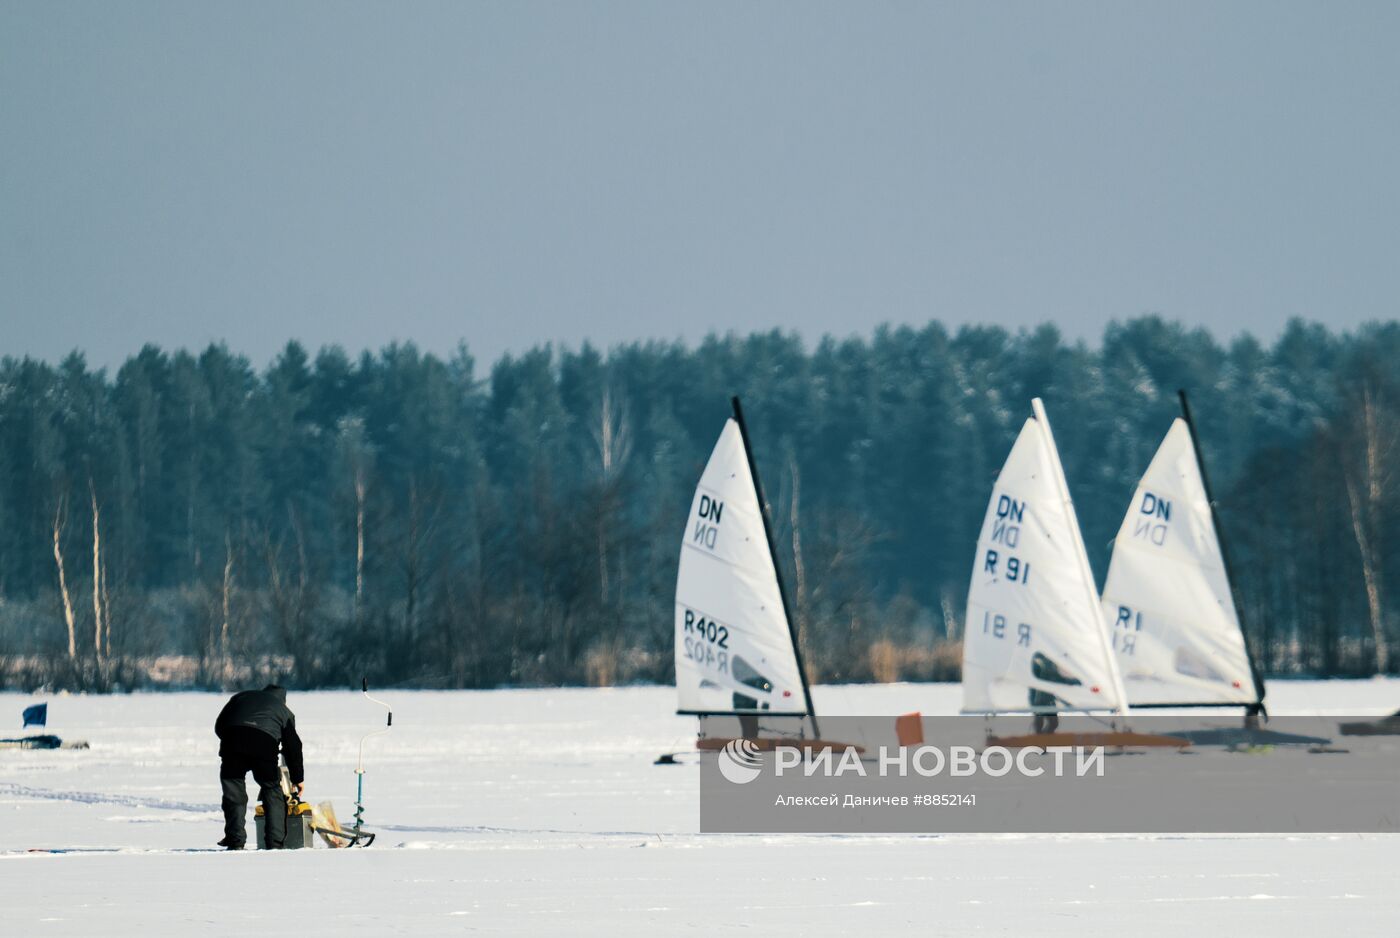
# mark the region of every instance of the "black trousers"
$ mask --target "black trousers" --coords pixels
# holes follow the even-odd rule
[[[246,844],[246,816],[248,799],[245,778],[250,770],[259,788],[258,797],[263,807],[265,841],[261,846],[266,849],[281,849],[284,845],[286,833],[287,801],[281,787],[278,761],[279,742],[271,737],[254,731],[249,738],[223,741],[220,750],[221,761],[220,772],[226,843],[231,846]],[[265,736],[264,744],[257,736]]]

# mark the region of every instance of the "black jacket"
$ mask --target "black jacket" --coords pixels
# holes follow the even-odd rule
[[[261,739],[267,739],[274,747],[279,741],[293,784],[304,782],[302,744],[295,727],[295,717],[285,704],[285,690],[251,690],[236,693],[224,707],[216,721],[215,733],[226,746],[240,750],[250,742],[254,744]]]

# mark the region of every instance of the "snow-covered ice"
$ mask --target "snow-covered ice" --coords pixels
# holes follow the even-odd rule
[[[1007,934],[1020,936],[1109,934],[1391,935],[1400,929],[1400,836],[715,836],[698,834],[698,768],[652,766],[657,753],[691,748],[695,721],[673,715],[672,688],[462,692],[383,691],[395,710],[395,729],[367,744],[366,823],[383,833],[370,849],[258,853],[182,852],[211,847],[221,834],[213,720],[226,697],[196,693],[50,697],[50,729],[66,738],[90,740],[90,751],[0,751],[0,891],[5,935],[312,934],[604,933],[657,935],[677,932]],[[352,693],[291,693],[306,746],[309,799],[334,801],[343,821],[352,813],[356,742],[382,721],[382,711]],[[1269,698],[1274,713],[1381,714],[1400,708],[1400,681],[1271,682]],[[822,713],[956,713],[960,690],[951,684],[816,687],[815,702]],[[0,721],[15,718],[32,697],[0,693]]]

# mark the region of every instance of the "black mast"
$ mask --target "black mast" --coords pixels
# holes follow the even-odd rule
[[[821,738],[813,704],[802,655],[774,541],[768,509],[768,504],[762,487],[739,398],[735,395],[731,400],[734,418],[740,431],[746,457],[759,505],[771,559],[780,594],[802,686],[806,708],[812,724],[814,738]]]
[[[1255,656],[1243,621],[1242,608],[1236,589],[1234,575],[1217,507],[1202,454],[1193,417],[1185,390],[1179,390],[1178,393],[1184,420],[1189,432],[1197,465],[1210,509],[1213,528],[1221,553],[1234,607],[1244,643],[1256,694],[1256,703],[1249,709],[1262,708],[1265,692],[1264,683],[1258,669]]]

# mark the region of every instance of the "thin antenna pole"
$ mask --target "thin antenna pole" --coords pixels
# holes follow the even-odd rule
[[[1244,623],[1241,606],[1236,588],[1236,583],[1224,534],[1198,438],[1196,427],[1185,390],[1179,389],[1178,394],[1184,420],[1188,429],[1198,470],[1207,499],[1216,540],[1221,552],[1222,560],[1230,590],[1231,599],[1244,643],[1256,694],[1256,706],[1262,706],[1265,694],[1265,688]]]
[[[797,633],[774,541],[767,501],[763,490],[739,398],[735,395],[731,400],[734,418],[740,431],[745,453],[760,509],[766,537],[792,644],[808,715],[811,719],[814,738],[820,738],[820,733]]]
[[[1127,697],[1118,666],[1108,642],[1107,630],[1102,620],[1101,603],[1083,540],[1073,503],[1048,418],[1041,399],[1037,397],[1031,400],[1035,417],[1043,433],[1049,450],[1057,486],[1071,525],[1076,556],[1081,570],[1081,579],[1086,587],[1091,609],[1095,615],[1093,625],[1106,661],[1118,700],[1117,712],[1121,715],[1127,715]]]

